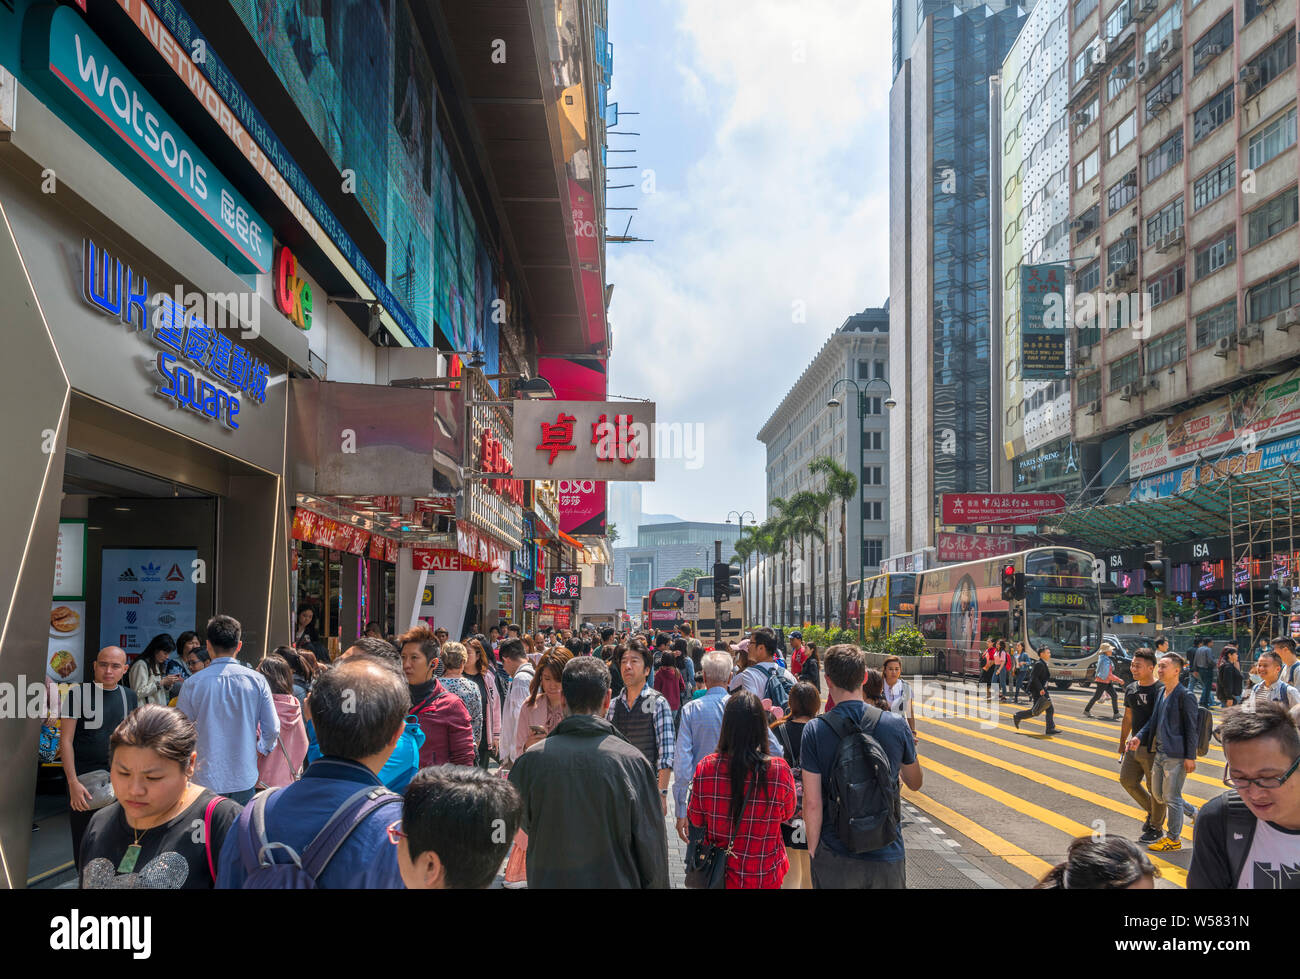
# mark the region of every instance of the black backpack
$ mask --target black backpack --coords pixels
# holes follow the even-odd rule
[[[831,769],[827,776],[829,784],[828,799],[832,818],[841,842],[851,853],[860,854],[882,849],[899,838],[900,808],[899,792],[889,759],[882,745],[874,736],[874,730],[885,712],[867,703],[860,723],[856,726],[846,717],[833,711],[821,716],[839,739]]]

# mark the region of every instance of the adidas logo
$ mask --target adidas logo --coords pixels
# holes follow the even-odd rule
[[[160,566],[149,563],[141,566],[141,575],[146,578],[152,578],[156,580],[157,576],[161,570]]]
[[[118,581],[136,581],[137,577],[136,576],[131,568],[128,568],[118,576]]]

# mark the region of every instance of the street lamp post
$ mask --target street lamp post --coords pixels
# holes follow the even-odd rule
[[[887,394],[884,404],[886,409],[892,409],[897,403],[893,397],[889,382],[883,378],[875,378],[868,380],[861,388],[853,378],[844,377],[834,383],[827,407],[834,409],[839,407],[841,401],[834,395],[841,384],[851,385],[854,389],[857,406],[858,429],[861,441],[865,406],[862,395],[864,389],[878,382],[884,384]],[[860,580],[864,577],[865,567],[865,498],[860,484],[858,495],[860,516],[859,523],[860,546],[859,548]],[[859,645],[864,641],[865,610],[861,590],[859,596]],[[862,470],[861,459],[861,449],[859,449],[857,462],[850,470],[860,474]],[[842,568],[841,572],[847,582],[847,568]],[[846,439],[846,456],[848,451],[847,438]]]
[[[730,524],[732,515],[736,515],[739,525],[739,535],[742,539],[745,527],[745,515],[750,517],[751,526],[757,524],[757,520],[752,511],[746,510],[739,513],[733,510],[728,513],[725,523]],[[742,629],[747,620],[748,604],[746,600],[744,578],[744,570],[742,566]]]

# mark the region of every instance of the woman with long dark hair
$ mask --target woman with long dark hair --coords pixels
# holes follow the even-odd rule
[[[1109,836],[1101,839],[1087,836],[1074,839],[1067,848],[1066,860],[1056,865],[1035,885],[1035,889],[1152,889],[1161,872],[1134,843],[1121,837]]]
[[[791,770],[784,758],[769,756],[767,717],[760,700],[747,690],[732,694],[726,702],[717,751],[699,762],[692,784],[688,813],[689,823],[708,841],[727,850],[726,865],[726,888],[779,889],[789,867],[780,824],[792,818],[796,810],[796,790]]]
[[[166,662],[176,647],[170,635],[165,633],[154,636],[129,670],[130,688],[134,691],[140,704],[149,703],[167,707],[173,687],[181,677],[166,672]]]
[[[867,668],[865,675],[863,689],[865,702],[886,711],[890,710],[889,702],[885,696],[885,681],[884,676],[880,671],[873,668]]]
[[[817,687],[806,681],[800,681],[789,691],[787,715],[772,726],[794,778],[796,787],[797,809],[794,819],[782,824],[782,833],[789,862],[789,871],[782,884],[782,889],[811,889],[810,858],[802,825],[801,745],[802,733],[807,723],[818,715],[821,699]]]

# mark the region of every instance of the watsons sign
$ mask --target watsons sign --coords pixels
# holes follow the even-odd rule
[[[148,332],[159,349],[153,364],[162,379],[155,393],[179,406],[233,430],[240,428],[241,397],[260,405],[265,401],[269,372],[268,365],[228,337],[227,332],[207,323],[164,292],[151,296],[146,277],[99,247],[88,238],[83,241],[82,298],[96,310],[130,328],[133,333]]]
[[[107,126],[126,146],[116,145],[118,159],[145,191],[156,191],[160,177],[168,189],[164,192],[175,216],[212,250],[239,272],[270,273],[272,264],[272,235],[254,210],[70,7],[33,10],[28,18],[24,42],[24,68],[38,77],[48,72],[49,94],[73,109],[91,127]]]

